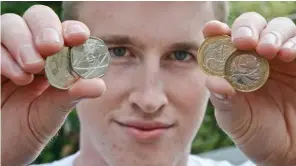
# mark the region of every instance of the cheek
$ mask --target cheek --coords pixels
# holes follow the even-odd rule
[[[209,96],[208,92],[205,86],[206,75],[204,75],[199,69],[197,70],[193,70],[190,72],[174,73],[173,77],[172,74],[166,76],[166,89],[168,96],[173,103],[178,107],[180,107],[177,109],[187,110],[189,110],[184,112],[193,113],[191,112],[187,112],[190,110],[194,110],[198,112],[203,108],[205,103]]]
[[[122,104],[127,97],[129,90],[131,87],[130,80],[133,70],[126,70],[115,66],[115,67],[111,65],[109,68],[107,73],[102,78],[106,85],[106,91],[101,97],[93,99],[88,99],[84,100],[78,104],[77,108],[79,116],[81,120],[81,124],[85,123],[89,127],[101,128],[101,126],[106,126],[114,114],[121,109]]]
[[[189,72],[185,74],[178,74],[178,79],[172,80],[172,76],[168,77],[170,83],[166,85],[168,85],[167,90],[169,95],[170,101],[176,106],[178,121],[179,119],[181,127],[186,133],[190,127],[190,132],[200,126],[201,123],[204,116],[205,110],[208,102],[209,94],[205,86],[206,76],[199,70],[195,71]]]

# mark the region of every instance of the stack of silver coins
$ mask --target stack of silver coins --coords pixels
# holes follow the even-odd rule
[[[45,70],[46,76],[51,86],[59,89],[66,90],[70,88],[80,78],[86,79],[90,79],[98,77],[102,77],[107,71],[108,67],[111,62],[111,57],[108,48],[102,40],[94,37],[90,37],[85,43],[79,46],[75,47],[64,47],[61,51],[54,55],[50,56],[46,58]]]

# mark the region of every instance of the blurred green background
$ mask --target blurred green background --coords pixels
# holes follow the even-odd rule
[[[74,110],[70,115],[61,129],[54,139],[49,143],[45,149],[37,159],[34,163],[39,163],[50,162],[64,157],[77,151],[79,147],[79,122],[76,115]],[[229,17],[228,24],[231,25],[235,19],[243,12],[254,11],[259,13],[269,20],[275,17],[284,16],[288,16],[294,19],[294,23],[296,20],[296,2],[290,1],[280,2],[276,2],[230,2],[230,13]],[[214,116],[214,111],[210,102],[209,104],[206,116],[204,120],[203,124],[196,137],[193,144],[192,149],[192,153],[200,153],[209,151],[227,146],[233,145],[232,141],[228,138],[226,134],[220,129],[216,123]],[[53,2],[49,1],[45,1],[15,2],[11,1],[9,2],[1,2],[1,8],[2,14],[7,13],[14,13],[22,15],[26,9],[35,4],[41,4],[49,6],[59,15],[61,14],[61,2],[55,1]]]

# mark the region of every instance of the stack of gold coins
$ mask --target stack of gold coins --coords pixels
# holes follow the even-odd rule
[[[198,51],[197,59],[200,67],[207,75],[219,76],[224,78],[232,85],[235,90],[242,92],[251,92],[257,90],[263,86],[267,80],[269,76],[269,63],[263,56],[259,56],[255,51],[245,51],[239,50],[233,45],[231,41],[231,37],[224,35],[207,38],[203,43]]]
[[[64,47],[61,51],[54,55],[50,56],[46,58],[45,70],[46,76],[50,84],[51,85],[56,88],[66,90],[70,88],[79,78],[90,79],[98,77],[102,77],[107,71],[108,67],[111,62],[111,57],[107,47],[101,39],[90,37],[85,43],[79,46],[75,47]]]

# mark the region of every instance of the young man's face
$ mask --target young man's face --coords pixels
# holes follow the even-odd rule
[[[185,162],[186,154],[190,152],[191,143],[202,121],[208,99],[208,93],[205,87],[205,76],[200,69],[196,60],[197,49],[204,39],[202,35],[202,29],[205,23],[213,18],[210,4],[203,2],[130,2],[120,3],[116,2],[100,3],[83,2],[79,8],[79,20],[83,22],[89,27],[92,36],[103,39],[110,49],[112,61],[107,73],[103,78],[107,86],[107,90],[102,97],[81,102],[78,107],[82,131],[82,151],[89,153],[96,153],[97,157],[111,165],[131,166],[146,165],[170,165]]]

